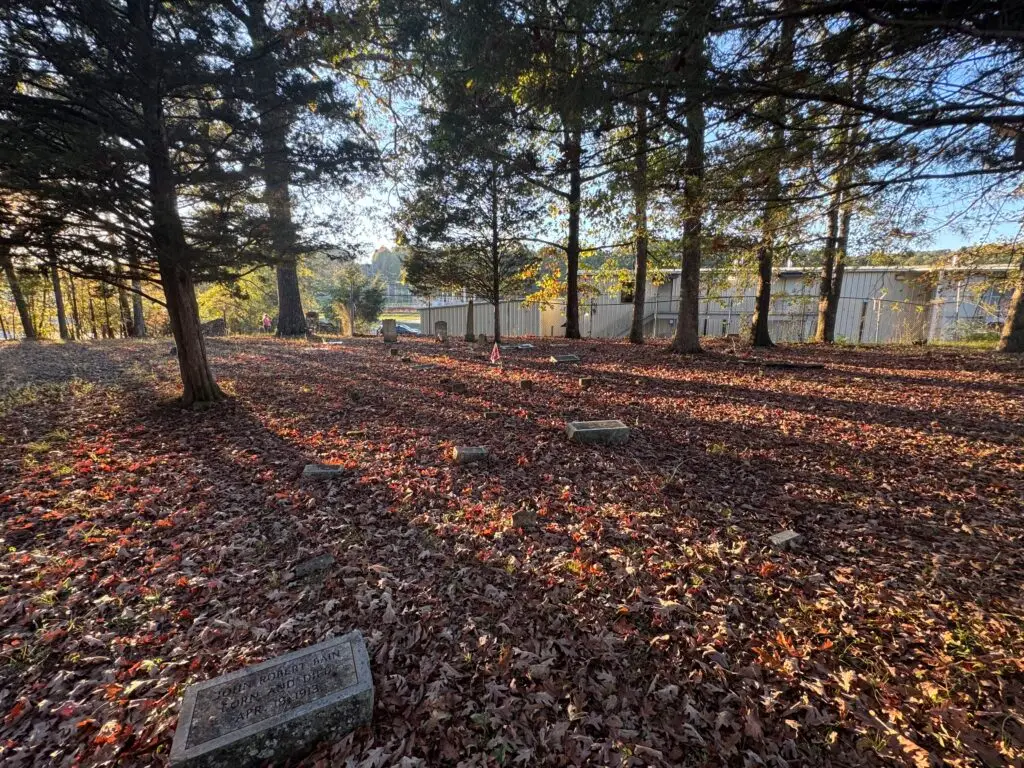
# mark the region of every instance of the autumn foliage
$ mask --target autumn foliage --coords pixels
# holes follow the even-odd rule
[[[0,346],[0,761],[5,765],[165,765],[183,690],[187,685],[359,627],[367,637],[377,694],[374,724],[301,760],[307,766],[1003,765],[1024,759],[1024,598],[1021,593],[1024,478],[1024,368],[1020,360],[940,350],[776,349],[770,357],[825,363],[821,370],[743,366],[722,346],[699,358],[678,359],[658,345],[574,342],[580,366],[551,367],[552,344],[503,353],[504,368],[489,365],[468,346],[403,340],[411,364],[386,355],[376,339],[331,346],[271,340],[210,340],[208,351],[229,400],[198,412],[177,407],[177,369],[162,343]],[[619,418],[634,429],[629,444],[613,448],[567,444],[565,420]],[[325,551],[338,561],[322,578],[292,579],[293,566]],[[309,484],[298,478],[306,462],[339,464],[345,479]],[[448,456],[453,445],[487,445],[491,460],[457,467]],[[804,543],[792,552],[771,551],[767,538],[785,527],[801,532]],[[512,514],[535,512],[537,525],[513,527]]]

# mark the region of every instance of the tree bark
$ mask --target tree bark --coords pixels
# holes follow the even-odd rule
[[[189,268],[188,248],[180,215],[160,92],[163,68],[152,46],[152,21],[148,19],[141,0],[130,0],[129,14],[135,33],[139,68],[138,76],[143,79],[141,111],[144,149],[148,172],[148,187],[152,220],[151,230],[154,250],[160,274],[170,324],[175,343],[183,388],[182,403],[187,406],[200,402],[212,402],[223,398],[223,394],[215,382],[207,357],[205,341],[202,335],[194,284]]]
[[[582,172],[581,166],[582,144],[581,131],[577,125],[571,125],[565,132],[566,147],[565,153],[568,164],[570,177],[568,202],[567,276],[566,317],[565,338],[581,339],[579,316],[579,275]]]
[[[827,229],[823,255],[822,273],[819,289],[819,305],[815,341],[819,343],[833,343],[836,308],[832,300],[834,289],[837,245],[839,234],[839,227],[841,190],[837,188],[832,194],[827,215]]]
[[[121,321],[120,326],[123,338],[127,338],[133,335],[134,328],[128,294],[123,285],[124,275],[119,264],[118,266],[118,277],[119,277],[117,289],[118,294],[119,312]]]
[[[68,276],[71,302],[72,318],[74,326],[73,338],[78,339],[83,338],[83,334],[82,323],[77,298],[77,294],[74,276],[70,274]]]
[[[499,205],[496,174],[492,173],[490,186],[491,198],[491,219],[490,223],[491,235],[490,249],[491,253],[491,290],[493,309],[494,343],[500,343],[501,337],[500,306],[500,289],[501,273],[499,234]]]
[[[466,331],[464,336],[464,340],[470,342],[475,342],[474,317],[474,303],[471,297],[468,301],[467,310]]]
[[[632,344],[644,344],[644,322],[648,258],[647,208],[648,196],[648,181],[647,177],[648,163],[648,135],[646,94],[640,94],[636,109],[636,152],[634,181],[635,261],[633,291],[633,312],[629,339]]]
[[[997,349],[1001,352],[1014,353],[1024,353],[1024,258],[1022,258],[1019,268],[1020,272],[1017,283],[1011,301],[1010,306]]]
[[[247,0],[245,22],[252,41],[254,53],[252,70],[257,108],[260,116],[259,123],[264,186],[264,201],[267,207],[271,236],[271,245],[275,258],[279,308],[277,336],[286,337],[303,336],[308,330],[303,310],[297,272],[297,236],[292,217],[289,185],[291,178],[291,165],[287,140],[290,118],[279,92],[279,67],[274,50],[275,35],[267,23],[265,0]]]
[[[706,43],[706,20],[698,20],[698,26],[689,30],[692,38],[687,48],[685,59],[685,89],[686,97],[685,130],[687,145],[685,163],[683,236],[680,280],[681,286],[676,333],[670,345],[670,351],[678,353],[698,353],[702,351],[699,336],[699,303],[703,202],[703,184],[705,173],[705,142],[706,120],[704,110],[706,71],[705,47]]]
[[[758,285],[750,334],[751,346],[764,348],[774,346],[769,329],[772,283],[775,258],[784,205],[782,198],[783,191],[782,172],[786,147],[786,100],[781,96],[775,96],[771,110],[772,136],[767,160],[768,168],[764,186],[765,202],[762,219],[762,238],[758,253]],[[794,54],[794,44],[797,22],[795,16],[790,15],[784,17],[781,25],[777,67],[778,79],[783,86],[789,83]],[[782,7],[784,11],[791,10],[793,0],[784,0]]]
[[[144,338],[148,335],[145,323],[144,308],[141,292],[141,280],[139,277],[139,271],[140,267],[137,257],[130,257],[129,263],[132,274],[131,284],[133,289],[132,300],[132,329],[131,336],[138,338]]]
[[[4,273],[13,296],[26,339],[37,339],[37,333],[26,298],[23,292],[11,258],[9,248],[5,246],[0,246],[0,259]]]
[[[91,331],[93,339],[99,338],[97,330],[97,324],[94,303],[93,297],[91,291],[87,291],[89,302],[89,310],[91,327]],[[88,290],[88,283],[87,288]]]
[[[68,326],[58,266],[58,261],[55,248],[52,243],[48,243],[48,255],[49,269],[55,301],[55,308],[57,315],[60,338],[65,341],[71,340],[71,337]]]

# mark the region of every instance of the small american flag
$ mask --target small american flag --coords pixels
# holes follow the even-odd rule
[[[490,357],[490,364],[497,364],[501,362],[501,357],[499,347],[497,343],[493,345],[492,351]]]

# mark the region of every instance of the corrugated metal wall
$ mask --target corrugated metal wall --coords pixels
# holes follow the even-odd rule
[[[999,309],[1008,303],[1008,296],[993,290],[993,278],[986,275],[944,277],[935,271],[859,268],[846,271],[837,312],[836,339],[850,343],[907,343],[926,339],[959,338],[958,329],[967,317],[982,328],[997,321]],[[814,272],[782,271],[774,282],[769,326],[772,339],[779,342],[799,342],[813,339],[817,323],[819,276]],[[705,336],[745,335],[749,329],[756,301],[752,282],[714,272],[702,276],[702,296],[699,308],[699,330]],[[632,303],[622,303],[617,288],[580,303],[581,334],[586,338],[623,338],[628,335],[632,317]],[[502,302],[502,334],[509,336],[563,336],[566,309],[563,302],[543,307],[514,300]],[[679,301],[679,282],[677,274],[659,285],[648,283],[644,335],[667,338],[674,335]],[[432,333],[434,320],[447,320],[450,335],[464,335],[466,308],[465,304],[419,310],[423,333]],[[475,332],[493,335],[493,311],[489,303],[475,303]]]
[[[499,306],[502,336],[540,336],[540,309],[535,305],[524,306],[520,301],[502,301]],[[421,331],[432,336],[436,320],[447,322],[449,336],[465,336],[468,304],[460,304],[441,307],[427,307],[419,310]],[[494,337],[494,307],[486,302],[474,302],[474,333]]]

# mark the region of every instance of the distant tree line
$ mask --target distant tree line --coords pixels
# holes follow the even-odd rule
[[[818,340],[831,342],[844,269],[851,257],[851,234],[863,230],[876,248],[907,241],[923,228],[916,192],[940,183],[983,223],[994,224],[1024,172],[1024,6],[1005,2],[905,0],[644,0],[459,0],[383,0],[379,2],[84,0],[8,0],[0,12],[0,265],[26,335],[32,335],[32,310],[18,279],[49,279],[62,335],[79,332],[67,309],[76,278],[111,286],[137,333],[143,332],[143,298],[164,308],[175,340],[186,403],[220,398],[200,331],[196,284],[233,284],[258,267],[272,267],[281,335],[305,332],[299,260],[325,246],[318,234],[347,215],[301,202],[384,171],[403,191],[396,227],[410,254],[406,278],[422,292],[463,289],[495,305],[553,259],[566,305],[566,336],[580,337],[581,271],[588,262],[629,249],[634,317],[630,340],[642,343],[646,277],[650,266],[672,257],[683,275],[673,351],[700,351],[697,315],[701,266],[727,255],[759,276],[750,342],[768,347],[772,276],[793,254],[820,253]],[[1004,351],[1024,351],[1024,271],[1015,250],[1019,283],[999,345]],[[384,155],[376,138],[398,136]]]

